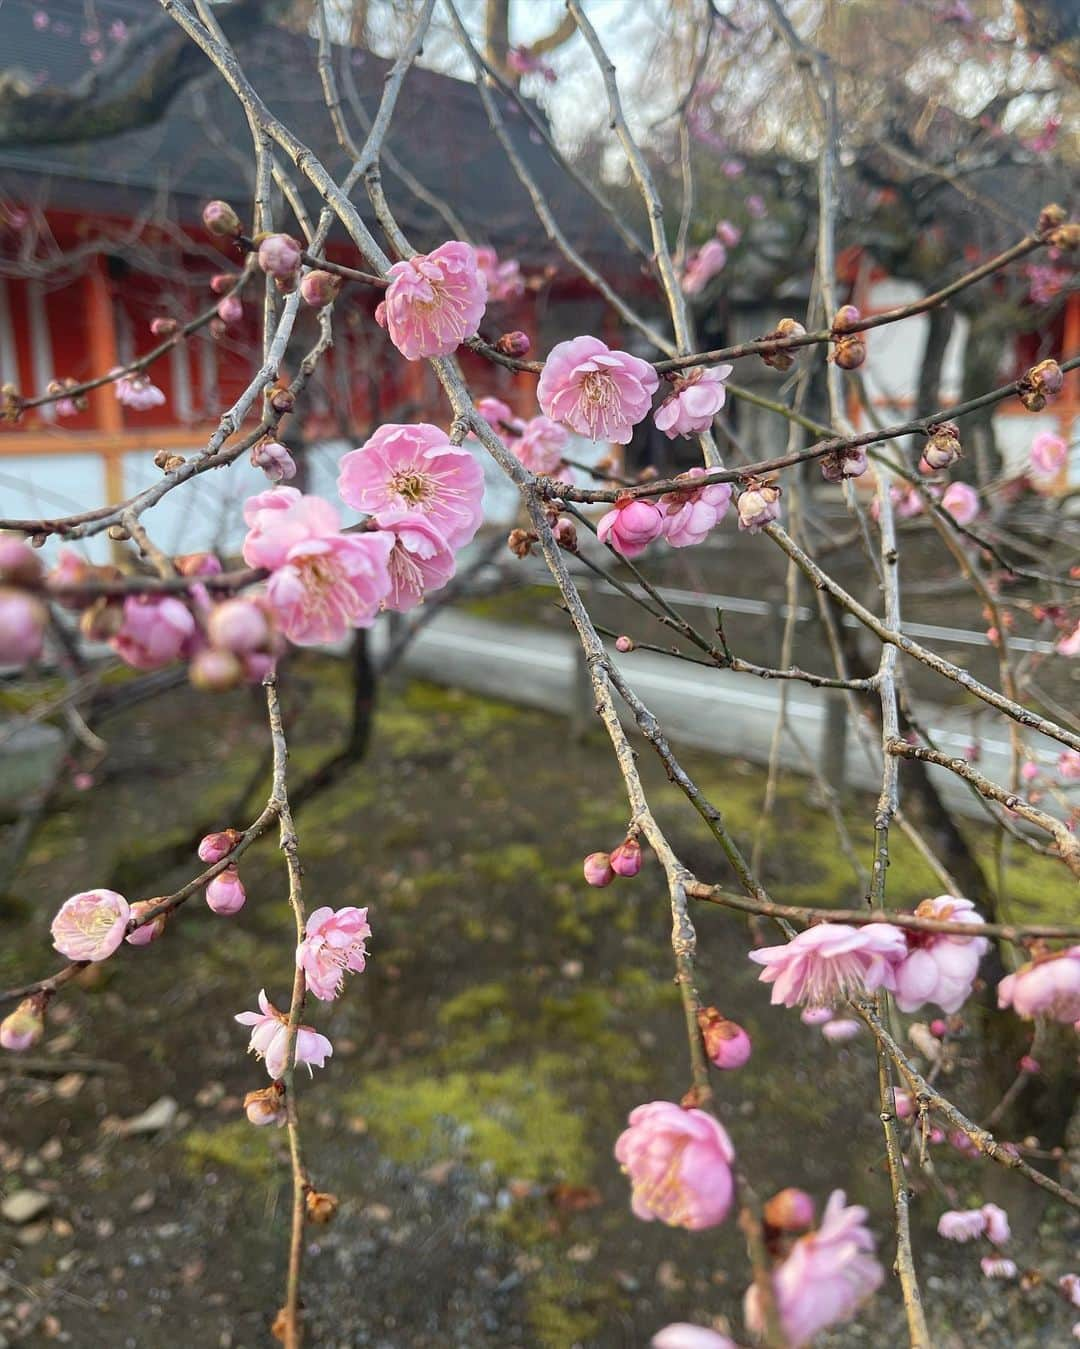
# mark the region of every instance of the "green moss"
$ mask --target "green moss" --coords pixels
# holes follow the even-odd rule
[[[268,1137],[273,1131],[253,1129],[246,1120],[238,1120],[213,1128],[192,1129],[182,1137],[181,1143],[185,1167],[197,1176],[210,1169],[224,1167],[251,1181],[265,1181],[271,1178],[278,1169],[278,1162],[269,1146],[274,1140]]]
[[[501,1178],[584,1183],[588,1169],[588,1152],[584,1138],[584,1120],[572,1110],[553,1083],[553,1070],[571,1071],[569,1061],[550,1056],[503,1071],[431,1071],[431,1064],[405,1067],[371,1077],[362,1091],[349,1094],[348,1105],[365,1116],[375,1140],[386,1154],[399,1162],[416,1164],[454,1156],[477,1166],[486,1166]]]
[[[568,1349],[593,1343],[605,1323],[602,1316],[582,1304],[580,1283],[572,1271],[564,1267],[539,1271],[530,1282],[526,1297],[529,1321],[537,1343],[547,1349]]]

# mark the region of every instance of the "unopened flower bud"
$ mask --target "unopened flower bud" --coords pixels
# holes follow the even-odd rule
[[[198,858],[208,864],[213,864],[221,860],[231,852],[241,837],[237,830],[230,828],[225,830],[208,834],[200,841],[197,851]]]
[[[217,315],[225,324],[234,324],[240,322],[243,316],[243,303],[236,294],[230,294],[221,299],[217,307]]]
[[[322,307],[334,300],[341,288],[343,282],[340,276],[321,269],[309,270],[302,278],[299,287],[301,296],[306,303],[314,307]]]
[[[1070,252],[1080,248],[1080,222],[1072,221],[1064,224],[1052,231],[1048,239],[1049,245],[1064,252]]]
[[[17,535],[9,533],[0,533],[0,584],[19,586],[36,586],[41,580],[43,573],[42,563],[33,550]]]
[[[207,648],[197,653],[192,659],[189,668],[189,679],[193,686],[202,691],[213,692],[225,692],[235,687],[243,680],[243,665],[232,652],[215,648]]]
[[[749,1035],[739,1024],[722,1016],[716,1008],[711,1006],[698,1012],[698,1022],[707,1055],[716,1068],[727,1070],[740,1068],[749,1060],[752,1047]]]
[[[842,1043],[854,1038],[861,1032],[861,1022],[852,1018],[843,1018],[835,1017],[821,1027],[821,1034],[831,1042]]]
[[[255,466],[262,469],[270,481],[276,483],[291,481],[296,476],[297,470],[296,464],[287,447],[279,442],[268,439],[264,439],[251,448],[250,462]]]
[[[23,590],[3,587],[0,591],[0,664],[21,666],[36,659],[41,653],[48,616],[46,608],[38,599]]]
[[[270,626],[263,609],[254,601],[243,598],[233,598],[222,602],[211,611],[207,623],[207,630],[210,641],[214,647],[240,655],[266,647],[270,639]]]
[[[207,884],[205,892],[206,903],[216,914],[231,915],[239,911],[246,903],[246,891],[240,879],[235,864],[227,867]]]
[[[224,295],[234,287],[239,279],[237,274],[231,273],[225,273],[221,274],[215,274],[211,279],[209,285],[210,290],[215,294],[220,295]]]
[[[307,1219],[313,1223],[320,1224],[326,1224],[333,1220],[338,1210],[339,1202],[337,1196],[331,1193],[308,1190],[305,1197],[305,1207]]]
[[[1031,368],[1019,381],[1018,394],[1025,408],[1033,412],[1041,411],[1049,400],[1053,399],[1062,389],[1064,376],[1056,360],[1048,359]]]
[[[1018,1067],[1021,1072],[1033,1075],[1038,1075],[1041,1071],[1041,1063],[1030,1055],[1024,1054],[1018,1062]]]
[[[220,560],[213,554],[206,552],[191,553],[174,557],[174,564],[179,574],[188,577],[219,575],[223,569]]]
[[[578,545],[578,540],[576,528],[571,521],[565,518],[559,518],[553,527],[553,535],[560,548],[572,553],[577,551]]]
[[[533,532],[519,528],[515,528],[510,533],[507,540],[507,545],[512,553],[521,560],[530,554],[532,545],[538,541],[538,535]]]
[[[909,1091],[899,1088],[894,1088],[895,1111],[897,1118],[903,1120],[911,1117],[915,1112],[915,1104]]]
[[[258,253],[258,263],[264,273],[278,280],[294,281],[301,265],[302,248],[295,239],[285,233],[276,233],[264,236],[259,244]]]
[[[637,839],[629,836],[611,852],[609,860],[609,866],[616,875],[626,878],[635,877],[640,871],[642,863],[642,849]]]
[[[615,641],[616,650],[623,654],[629,653],[636,649],[636,644],[630,636],[626,635],[619,635]]]
[[[244,1108],[248,1121],[256,1126],[282,1125],[286,1122],[285,1089],[281,1081],[275,1081],[269,1087],[248,1092],[244,1099]]]
[[[13,1052],[22,1052],[34,1046],[42,1038],[44,1031],[44,1010],[45,1000],[40,993],[21,1000],[14,1010],[0,1022],[0,1047]]]
[[[925,466],[925,470],[935,472],[947,469],[963,454],[959,436],[959,428],[955,422],[947,421],[939,424],[935,427],[923,450],[921,467]]]
[[[850,371],[859,368],[864,362],[866,358],[866,347],[863,338],[858,334],[838,338],[831,353],[830,358],[839,368]]]
[[[222,238],[236,237],[242,230],[240,219],[228,203],[220,200],[215,200],[208,203],[203,210],[202,217],[204,225],[210,234]]]
[[[848,331],[861,320],[861,312],[855,305],[847,304],[839,308],[833,318],[830,330],[835,334],[843,333]]]
[[[849,449],[835,451],[823,457],[821,461],[822,476],[827,482],[837,483],[846,478],[856,478],[867,472],[868,460],[866,449],[860,446]]]
[[[150,324],[150,331],[153,336],[164,338],[171,337],[177,332],[179,325],[176,319],[167,317],[155,317]]]
[[[802,324],[791,318],[785,318],[780,321],[775,329],[766,335],[764,340],[783,339],[804,336],[806,331]],[[793,364],[797,352],[784,350],[762,353],[762,359],[765,364],[782,372],[788,370]]]
[[[758,532],[779,517],[781,489],[776,483],[760,483],[753,480],[738,498],[737,505],[740,529],[752,532]]]
[[[208,330],[209,334],[213,340],[219,341],[227,335],[228,328],[226,323],[219,317],[214,317],[208,325]]]
[[[615,879],[615,873],[611,866],[610,855],[603,852],[596,852],[587,856],[584,860],[583,869],[585,880],[589,885],[600,888],[605,887]]]
[[[1052,203],[1043,207],[1038,217],[1036,231],[1039,237],[1045,237],[1053,230],[1064,224],[1068,217],[1065,209],[1058,204]]]
[[[291,412],[295,405],[295,396],[289,388],[276,388],[268,394],[268,401],[273,411],[282,416]]]
[[[804,1191],[798,1188],[788,1187],[773,1196],[763,1206],[763,1216],[767,1224],[777,1231],[796,1232],[805,1231],[813,1225],[815,1217],[815,1207],[812,1198]]]
[[[946,1021],[940,1018],[932,1020],[929,1027],[932,1034],[940,1039],[948,1033],[948,1025]]]
[[[0,389],[0,419],[10,422],[16,422],[21,414],[23,400],[16,386],[10,383],[5,383]]]
[[[526,356],[531,348],[531,340],[525,332],[518,330],[502,334],[495,343],[495,349],[502,354],[514,358],[521,358]]]
[[[136,946],[148,945],[162,935],[166,927],[168,915],[164,912],[158,914],[150,921],[128,932],[125,939],[127,943]],[[141,920],[161,902],[160,898],[135,902],[130,905],[130,914],[133,919]]]

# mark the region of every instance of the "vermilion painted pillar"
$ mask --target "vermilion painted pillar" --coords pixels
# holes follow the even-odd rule
[[[103,261],[99,256],[90,260],[84,279],[85,299],[89,330],[89,349],[93,376],[103,375],[119,363],[112,299]],[[96,426],[101,432],[117,434],[117,442],[104,450],[106,500],[110,505],[120,502],[124,496],[122,452],[118,437],[124,428],[122,409],[116,398],[113,384],[108,384],[90,392],[89,398]]]

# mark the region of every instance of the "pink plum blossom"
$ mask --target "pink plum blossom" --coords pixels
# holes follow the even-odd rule
[[[389,282],[384,299],[376,309],[376,320],[386,328],[394,345],[408,360],[451,355],[465,339],[475,335],[485,309],[488,281],[478,268],[476,252],[468,243],[450,240],[428,254],[395,263],[388,271]]]
[[[51,930],[54,948],[73,961],[95,962],[104,960],[114,953],[124,940],[126,926],[130,917],[130,907],[123,896],[109,889],[96,889],[74,895],[65,901],[52,921]]]
[[[364,445],[345,454],[340,461],[339,492],[345,503],[357,510],[371,514],[377,523],[406,511],[421,512],[440,533],[449,547],[456,550],[472,540],[483,518],[483,468],[469,452],[451,444],[445,433],[430,423],[382,425]]]
[[[945,933],[923,932],[909,928],[905,933],[909,951],[897,967],[895,993],[897,1004],[902,1012],[912,1012],[927,1003],[934,1003],[946,1013],[955,1013],[970,996],[980,960],[991,944],[985,937]],[[916,917],[981,925],[983,920],[970,900],[948,895],[922,901],[916,909]]]
[[[493,303],[507,301],[519,298],[524,294],[524,281],[521,276],[520,263],[515,259],[508,259],[500,262],[494,249],[486,246],[475,249],[476,264],[479,271],[486,279],[488,300]]]
[[[455,573],[455,555],[429,517],[417,512],[400,512],[396,517],[384,516],[379,530],[394,541],[388,560],[390,588],[383,602],[385,608],[398,612],[405,612],[419,605],[427,595],[443,588]]]
[[[646,417],[659,382],[658,374],[649,363],[627,353],[612,350],[598,338],[584,335],[556,345],[549,354],[539,381],[537,395],[541,408],[546,415],[594,441],[608,441],[625,444],[631,440],[633,426]]]
[[[138,670],[153,670],[190,655],[197,636],[197,625],[189,608],[179,599],[172,596],[134,595],[124,599],[122,626],[109,643],[126,663]]]
[[[1055,644],[1055,652],[1071,657],[1080,656],[1080,623],[1077,623],[1071,630]]]
[[[998,1007],[1003,1008],[1011,1006],[1018,1015],[1025,1019],[1043,1016],[1062,1023],[1072,1023],[1080,1019],[1080,944],[1064,950],[1039,956],[1002,980],[998,986]]]
[[[296,463],[287,447],[276,441],[264,440],[257,443],[251,450],[250,459],[252,465],[261,469],[272,483],[288,482],[295,478],[297,471]]]
[[[239,297],[233,293],[224,297],[217,306],[218,317],[226,324],[237,324],[243,319],[243,304]]]
[[[143,921],[150,912],[160,903],[160,899],[137,901],[130,905],[130,918],[141,924],[127,933],[125,939],[128,944],[135,946],[149,945],[163,934],[169,917],[165,912],[159,913],[149,921]]]
[[[564,428],[550,418],[542,415],[531,418],[522,428],[519,438],[510,445],[511,450],[524,466],[532,473],[546,475],[556,473],[563,461],[563,456],[569,441],[569,434]]]
[[[633,1213],[645,1221],[658,1219],[668,1225],[697,1230],[719,1225],[726,1217],[731,1206],[734,1185],[731,1169],[736,1154],[726,1130],[714,1117],[699,1109],[685,1110],[672,1102],[656,1101],[638,1107],[629,1114],[629,1126],[616,1141],[615,1156],[631,1179]]]
[[[600,541],[609,544],[618,554],[632,559],[644,552],[648,545],[662,533],[664,517],[659,507],[652,500],[628,498],[615,503],[614,507],[600,519],[597,525],[597,534]]]
[[[584,859],[583,870],[586,882],[592,887],[603,888],[610,884],[615,878],[615,873],[611,865],[610,854],[603,852],[595,852],[590,854]]]
[[[1064,1295],[1074,1307],[1080,1308],[1080,1275],[1073,1273],[1067,1273],[1059,1278],[1058,1285]]]
[[[682,290],[689,295],[696,295],[702,292],[712,278],[725,268],[727,260],[727,250],[723,242],[718,238],[712,238],[705,243],[688,258],[682,275]]]
[[[44,1034],[44,1004],[43,995],[38,994],[25,998],[19,1002],[15,1009],[0,1021],[0,1047],[11,1052],[24,1052],[39,1042]]]
[[[711,428],[713,419],[725,404],[726,392],[723,381],[733,372],[733,366],[726,364],[710,368],[696,367],[674,381],[672,393],[660,404],[653,416],[654,424],[670,439],[705,432]]]
[[[975,489],[963,482],[953,482],[946,489],[941,499],[941,506],[951,514],[958,523],[965,526],[973,522],[978,516],[981,510],[978,494]]]
[[[983,1205],[981,1210],[986,1221],[985,1233],[988,1239],[994,1244],[1000,1246],[1005,1244],[1011,1239],[1011,1232],[1007,1212],[991,1202]]]
[[[640,843],[634,837],[628,837],[613,850],[610,856],[610,866],[616,875],[625,878],[631,878],[637,875],[640,871],[642,863],[642,851]]]
[[[209,908],[217,914],[230,916],[238,912],[246,903],[246,892],[235,865],[230,865],[208,882],[205,892],[205,899]]]
[[[738,523],[740,531],[757,533],[779,518],[781,489],[778,485],[770,483],[760,483],[743,491],[737,499]]]
[[[1035,436],[1031,445],[1030,456],[1031,467],[1036,476],[1049,477],[1055,476],[1064,465],[1068,455],[1068,446],[1065,440],[1058,435],[1048,432],[1042,432]]]
[[[821,1006],[806,1006],[799,1015],[803,1024],[810,1026],[821,1026],[832,1020],[834,1016],[833,1008]]]
[[[1020,776],[1025,783],[1030,783],[1039,777],[1040,771],[1038,763],[1034,760],[1028,759],[1023,764],[1020,771]]]
[[[676,481],[685,485],[660,497],[658,504],[663,516],[662,535],[671,547],[695,546],[703,541],[724,516],[731,501],[732,489],[730,483],[713,483],[698,487],[694,485],[696,480],[706,476],[706,470],[698,465],[678,476]]]
[[[284,635],[299,646],[342,640],[350,628],[370,626],[391,586],[388,563],[394,540],[384,533],[341,534],[337,509],[320,497],[303,495],[290,487],[277,487],[247,500],[243,512],[250,529],[243,546],[243,558],[251,566],[264,567],[272,572],[266,591],[266,599]]]
[[[987,1226],[987,1217],[981,1208],[972,1210],[956,1211],[952,1210],[944,1212],[939,1219],[937,1230],[940,1237],[960,1243],[965,1243],[984,1234]]]
[[[846,1206],[843,1191],[834,1191],[828,1201],[820,1228],[799,1238],[773,1274],[773,1289],[780,1321],[791,1349],[803,1349],[826,1327],[850,1320],[859,1306],[877,1290],[884,1278],[884,1271],[873,1255],[875,1240],[866,1226],[867,1210],[860,1206]],[[760,1335],[765,1326],[758,1288],[752,1286],[747,1292],[744,1305],[744,1318],[751,1331]]]
[[[727,248],[734,248],[740,240],[742,235],[741,229],[731,221],[725,219],[718,222],[715,232],[717,236]]]
[[[855,1038],[860,1034],[862,1027],[861,1023],[853,1018],[844,1018],[834,1017],[821,1026],[821,1035],[831,1043],[844,1043]]]
[[[366,964],[366,941],[371,935],[366,908],[346,907],[336,911],[327,906],[315,910],[307,919],[304,939],[297,947],[296,964],[304,971],[307,987],[317,998],[326,1001],[334,1000],[342,990],[346,972],[362,972]]]
[[[271,640],[271,626],[262,606],[254,600],[241,597],[236,597],[222,601],[212,609],[207,619],[207,633],[213,645],[238,655],[242,655],[265,648]]]
[[[114,391],[118,402],[122,405],[136,411],[146,411],[162,405],[166,402],[165,394],[146,376],[138,373],[121,376],[116,382]]]
[[[895,966],[907,954],[904,932],[890,924],[876,923],[861,927],[827,922],[818,924],[800,933],[785,944],[751,951],[748,958],[765,967],[758,978],[773,985],[771,1000],[773,1004],[827,1006],[883,988],[891,990],[895,987]]]
[[[1073,750],[1065,750],[1060,754],[1056,763],[1057,774],[1064,782],[1071,782],[1080,779],[1080,752]]]
[[[660,1331],[651,1339],[651,1349],[737,1349],[736,1343],[727,1336],[703,1327],[687,1323],[672,1323]]]
[[[522,429],[523,424],[515,415],[511,407],[501,399],[488,395],[477,400],[475,404],[475,411],[501,436],[506,427],[513,427],[517,432]]]
[[[253,1027],[248,1049],[263,1061],[272,1080],[280,1078],[286,1066],[288,1015],[278,1010],[268,999],[264,990],[260,990],[258,1001],[260,1011],[236,1014],[234,1018],[240,1024]],[[309,1026],[299,1026],[296,1033],[294,1063],[307,1065],[311,1076],[313,1066],[322,1067],[333,1052],[331,1041]]]
[[[5,586],[0,588],[0,665],[13,665],[22,666],[38,658],[41,654],[48,615],[45,605],[35,597],[23,590]]]
[[[999,1257],[985,1256],[980,1259],[980,1267],[984,1277],[1009,1280],[1016,1278],[1018,1271],[1016,1263],[1010,1259]]]

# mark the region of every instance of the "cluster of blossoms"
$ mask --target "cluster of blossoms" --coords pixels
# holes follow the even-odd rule
[[[475,250],[477,268],[487,282],[487,299],[492,303],[505,302],[521,298],[525,291],[525,284],[521,272],[520,263],[515,259],[508,259],[500,261],[495,250],[489,247],[480,247]]]
[[[750,959],[764,967],[759,979],[772,985],[771,1002],[785,1006],[830,1009],[851,998],[868,995],[883,989],[894,993],[899,1007],[907,1013],[930,1002],[947,1012],[956,1012],[971,993],[980,960],[990,943],[982,936],[899,928],[891,923],[875,923],[862,926],[825,922],[803,931],[786,943],[750,952]],[[915,912],[921,918],[977,925],[984,921],[967,899],[947,895],[923,901]]]
[[[114,386],[115,397],[121,405],[136,411],[146,411],[163,405],[166,401],[165,394],[144,373],[122,374],[116,380]]]

